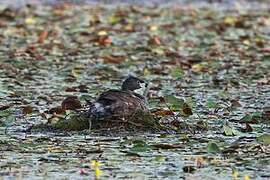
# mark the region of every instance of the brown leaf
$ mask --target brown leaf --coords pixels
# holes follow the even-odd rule
[[[42,43],[46,40],[44,39],[47,39],[48,35],[48,31],[44,30],[46,31],[43,31],[39,34],[38,39],[38,43]]]
[[[192,109],[186,104],[182,109],[183,114],[184,116],[188,116],[193,115]]]
[[[49,118],[47,113],[40,113],[40,116],[45,119],[48,119]]]
[[[15,16],[16,18],[16,12],[9,8],[5,8],[5,9],[0,11],[0,18],[3,19],[11,21],[14,20]]]
[[[9,92],[11,93],[7,96],[13,98],[17,98],[21,96],[15,92]]]
[[[201,121],[203,120],[199,121],[196,123],[196,124],[194,129],[199,130],[208,130],[208,125],[206,121]]]
[[[92,14],[94,15],[90,17],[89,24],[90,26],[94,26],[100,23],[101,23],[101,19],[99,15],[95,14]]]
[[[158,45],[162,45],[162,41],[161,40],[158,36],[156,36],[152,37],[149,41],[149,44]]]
[[[180,58],[181,58],[180,54],[171,50],[166,50],[165,53],[166,58],[167,57]],[[172,64],[177,64],[175,62]]]
[[[270,107],[265,107],[263,110],[263,111],[262,115],[264,119],[269,120],[270,120]]]
[[[195,162],[197,167],[199,168],[203,167],[205,161],[203,157],[201,156],[199,156],[195,158]]]
[[[31,55],[36,53],[37,49],[35,44],[30,44],[26,47],[25,52]]]
[[[18,74],[19,73],[19,69],[18,69],[11,64],[5,63],[1,63],[0,65],[0,69],[7,72],[7,73]]]
[[[4,106],[0,106],[0,111],[2,111],[10,108],[12,106],[10,105],[2,105]]]
[[[27,114],[31,114],[33,111],[33,107],[29,106],[24,106],[22,110],[24,112],[22,113],[26,115]]]
[[[112,39],[108,36],[101,36],[99,39],[98,43],[100,44],[98,45],[106,46],[107,45],[111,45],[112,43]]]
[[[67,92],[77,92],[77,88],[75,87],[68,87],[64,90]]]
[[[25,52],[27,54],[31,57],[33,58],[30,60],[44,60],[44,58],[39,52],[38,47],[37,49],[36,44],[30,44],[26,47]]]
[[[260,52],[265,53],[270,53],[270,47],[266,47],[268,48],[262,48],[261,47]]]
[[[124,26],[124,31],[127,32],[135,32],[135,30],[134,25],[130,24],[128,24]]]
[[[177,120],[173,120],[170,124],[178,129],[180,128],[182,123],[181,122]]]
[[[169,30],[173,30],[171,29],[175,27],[175,24],[171,23],[172,24],[165,24],[161,25],[162,29]]]
[[[72,87],[68,87],[64,90],[67,92],[82,92],[86,93],[89,91],[87,89],[89,88],[85,85],[80,85],[78,86]]]
[[[237,100],[236,99],[232,99],[234,100],[231,100],[231,106],[234,107],[242,107],[241,103]]]
[[[166,101],[164,97],[159,97],[160,102],[164,104],[165,102],[166,104]]]
[[[7,23],[1,20],[0,21],[0,28],[2,28],[7,27]],[[2,39],[0,39],[1,41],[0,42],[2,42]]]
[[[76,96],[71,96],[67,97],[64,101],[63,99],[62,105],[61,105],[63,109],[68,110],[66,109],[73,110],[80,109],[82,107],[81,104],[81,103]]]
[[[161,117],[167,116],[174,115],[173,111],[169,110],[159,110],[153,113],[157,116],[163,116]]]
[[[79,90],[79,92],[87,93],[89,91],[87,89],[89,88],[85,85],[80,85],[77,87]]]
[[[253,130],[253,128],[249,125],[251,124],[245,123],[245,127],[240,129],[242,130],[240,131],[245,132],[252,132]]]
[[[192,173],[197,169],[193,166],[185,166],[182,168],[185,173]]]
[[[124,57],[119,56],[115,57],[117,56],[103,56],[105,57],[101,57],[103,58],[103,62],[105,63],[118,64],[122,63],[125,59]]]
[[[153,144],[155,145],[150,145],[153,147],[159,149],[176,149],[185,147],[181,144]]]
[[[196,73],[207,72],[208,70],[208,68],[202,64],[194,64],[194,66],[193,64],[191,68],[192,72]]]

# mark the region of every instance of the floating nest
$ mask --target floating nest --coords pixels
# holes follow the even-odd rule
[[[125,131],[130,132],[138,131],[143,132],[168,132],[174,129],[167,127],[160,124],[159,119],[149,112],[139,110],[131,116],[123,118],[124,117],[113,117],[101,119],[90,118],[86,112],[77,113],[73,113],[63,118],[60,118],[57,122],[38,125],[32,128],[32,130],[51,131],[82,131],[86,130],[90,132],[121,132]]]

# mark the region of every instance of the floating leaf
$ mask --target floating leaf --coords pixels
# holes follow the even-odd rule
[[[228,136],[234,136],[235,135],[234,132],[235,130],[231,127],[227,125],[223,125],[223,130],[225,135]]]
[[[153,147],[159,149],[177,149],[185,147],[181,144],[153,144],[155,145],[150,145]]]
[[[102,57],[103,61],[106,65],[108,63],[115,64],[119,64],[125,61],[125,58],[121,56],[106,56]]]
[[[210,142],[207,146],[207,149],[208,153],[214,153],[215,154],[220,152],[220,149],[216,143],[211,142],[211,144]]]
[[[186,102],[186,103],[190,108],[194,108],[196,104],[196,103],[192,97],[188,97],[185,102]]]
[[[89,174],[85,169],[81,168],[79,171],[79,174],[82,175],[89,175]]]
[[[99,39],[98,43],[100,44],[98,45],[106,46],[112,44],[112,38],[111,38],[108,36],[101,36]]]
[[[224,22],[225,24],[230,25],[234,25],[236,23],[237,19],[236,18],[231,16],[227,16],[226,18],[225,16]]]
[[[160,37],[156,36],[155,36],[149,40],[149,43],[155,45],[161,45],[162,43]]]
[[[253,128],[249,125],[251,124],[245,123],[245,128],[241,128],[241,132],[252,132],[253,130]]]
[[[148,101],[148,105],[150,109],[156,108],[160,102],[160,100],[158,99],[149,99]],[[157,111],[158,111],[158,110],[157,109]]]
[[[269,145],[270,143],[270,134],[264,134],[258,137],[257,138],[258,141],[266,145]]]
[[[184,103],[184,104],[181,110],[181,114],[184,116],[188,116],[193,115],[192,109],[187,105],[189,104]]]
[[[205,72],[207,71],[207,64],[205,63],[198,63],[200,64],[196,64],[192,65],[192,69],[191,67],[192,72],[196,73]]]
[[[162,117],[167,116],[174,115],[173,111],[167,110],[162,110],[164,109],[156,111],[153,113],[157,116],[164,116]]]
[[[46,31],[43,31],[39,34],[38,39],[38,43],[44,43],[45,39],[47,38],[49,33],[47,32],[49,31],[44,30]]]
[[[131,143],[133,143],[133,147],[129,150],[132,152],[136,152],[134,153],[139,152],[145,152],[149,150],[150,148],[150,147],[145,141],[141,140],[135,140]]]
[[[1,120],[0,122],[0,126],[2,126],[2,125],[7,127],[12,125],[16,120],[16,117],[15,117],[10,114],[9,116],[6,116],[3,122]],[[0,117],[3,117],[1,113],[0,112]]]
[[[157,48],[153,48],[152,51],[152,52],[157,54],[158,55],[164,55],[165,52],[164,51],[162,48],[156,47]]]
[[[262,114],[262,118],[266,121],[270,122],[270,107],[266,107],[266,109],[265,107]]]
[[[25,23],[29,25],[35,24],[36,22],[35,18],[31,17],[27,17],[25,20]]]
[[[247,123],[256,124],[263,120],[263,113],[261,112],[255,112],[251,114],[247,114],[242,118],[240,120],[241,123]]]
[[[107,35],[107,31],[99,31],[98,34],[99,36],[103,36]]]
[[[119,22],[121,19],[119,17],[115,16],[109,16],[108,21],[109,23],[113,25],[119,23]]]
[[[185,166],[182,168],[185,173],[192,173],[197,169],[193,166]]]
[[[205,161],[203,157],[201,156],[199,156],[195,158],[196,166],[198,167],[202,167]]]
[[[175,96],[171,95],[170,96],[166,96],[164,99],[160,99],[162,100],[169,106],[171,110],[180,112],[183,116],[189,116],[193,114],[192,111],[192,110],[188,105],[183,99],[176,98]]]
[[[2,111],[10,108],[12,106],[10,105],[2,105],[4,106],[0,106],[0,111]]]
[[[227,125],[223,125],[223,133],[227,136],[234,136],[240,133],[234,128]]]
[[[170,96],[166,96],[165,99],[166,103],[168,103],[171,107],[172,109],[178,111],[183,107],[184,103],[185,103],[183,99],[176,98],[175,96],[171,95]]]
[[[134,32],[135,31],[134,26],[135,25],[129,24],[128,24],[124,26],[124,30],[127,32]]]
[[[23,111],[24,114],[31,114],[33,111],[33,107],[31,106],[24,106],[22,111]]]
[[[73,110],[80,109],[82,107],[81,103],[76,96],[70,96],[65,99],[63,101],[61,105],[63,109],[68,110]]]
[[[158,26],[155,25],[151,25],[149,28],[149,30],[153,32],[158,30]]]
[[[242,107],[241,102],[240,104],[239,100],[234,99],[229,102],[231,102],[231,106],[234,107]]]
[[[154,156],[156,157],[152,160],[160,162],[161,161],[163,161],[167,158],[161,155],[156,155],[158,156]]]
[[[215,101],[217,100],[212,99],[208,99],[207,102],[207,107],[210,108],[217,108],[218,106],[217,102]]]
[[[248,46],[252,43],[247,39],[242,42],[242,43],[247,46]]]
[[[252,121],[252,116],[249,114],[245,115],[242,119],[241,117],[240,122],[242,122],[251,123]]]
[[[184,73],[182,69],[180,68],[174,68],[172,69],[171,70],[170,75],[175,78],[179,79],[183,77]]]

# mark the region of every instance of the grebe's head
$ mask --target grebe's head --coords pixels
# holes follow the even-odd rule
[[[130,76],[127,77],[124,81],[122,85],[122,88],[121,89],[125,91],[129,90],[132,91],[138,90],[143,88],[144,89],[149,85],[143,80],[136,77],[130,75]]]

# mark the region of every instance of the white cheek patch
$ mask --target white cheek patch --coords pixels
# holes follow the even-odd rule
[[[96,112],[103,112],[104,110],[104,106],[103,108],[102,104],[98,103],[94,103],[95,108]]]
[[[138,94],[143,95],[146,89],[146,83],[140,83],[140,87],[142,88],[134,90],[134,92]]]
[[[138,89],[134,90],[135,93],[142,95],[144,91],[143,92],[143,88]]]
[[[146,83],[140,83],[140,87],[142,88],[146,88]]]

